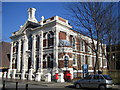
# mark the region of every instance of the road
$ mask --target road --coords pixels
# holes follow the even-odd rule
[[[38,85],[37,84],[28,84],[28,90],[52,89],[52,90],[56,90],[57,89],[57,90],[65,89],[65,90],[78,90],[78,89],[75,89],[73,85],[69,85],[65,87],[57,87],[53,85],[52,86]],[[7,81],[5,82],[5,89],[4,90],[16,90],[16,83],[15,82]],[[26,88],[26,83],[18,83],[18,89],[17,90],[27,90]],[[4,86],[2,85],[2,80],[0,79],[0,88],[2,88]],[[116,89],[115,87],[114,89],[111,90],[120,90],[120,89]],[[88,89],[79,89],[79,90],[88,90]],[[89,90],[93,90],[93,89],[89,89]],[[95,89],[94,89],[95,90]],[[96,90],[97,90],[97,89]]]

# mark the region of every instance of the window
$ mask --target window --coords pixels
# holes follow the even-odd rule
[[[84,45],[84,41],[82,39],[81,44],[81,51],[84,51],[85,47]]]
[[[93,78],[91,77],[93,76],[89,75],[84,78],[84,79],[89,80]]]
[[[112,80],[112,78],[108,75],[103,75],[104,78],[108,80]]]
[[[47,56],[47,62],[48,68],[53,68],[53,61],[50,56]]]
[[[36,50],[39,50],[39,44],[40,40],[38,39],[40,39],[38,35],[36,37]]]
[[[49,32],[47,35],[48,44],[47,42],[48,46],[48,47],[53,46],[54,38],[53,37],[53,33],[50,34]]]
[[[21,39],[21,52],[23,52],[23,41]]]
[[[78,77],[77,76],[77,72],[74,72],[73,75],[74,78]]]
[[[28,38],[28,50],[32,50],[32,35],[30,34]]]
[[[103,66],[107,66],[107,60],[105,59],[103,59]]]
[[[68,56],[65,56],[64,59],[64,63],[65,61],[64,66],[64,67],[68,67],[68,60],[69,60]]]
[[[75,38],[72,38],[72,46],[74,50],[75,48]]]
[[[76,65],[77,61],[76,63],[76,55],[74,53],[73,58],[73,65]]]
[[[85,64],[85,58],[83,54],[81,57],[81,65]]]
[[[88,56],[88,65],[92,66],[92,61],[90,56]]]
[[[18,51],[18,41],[16,44],[16,54]]]
[[[91,52],[91,49],[89,45],[88,48],[88,52]]]
[[[100,66],[101,68],[102,66],[102,59],[101,58],[97,59],[99,60]]]
[[[99,80],[99,75],[94,75],[93,79],[97,80],[98,78]]]
[[[48,47],[50,47],[50,43],[51,35],[49,33],[47,36],[48,43]]]

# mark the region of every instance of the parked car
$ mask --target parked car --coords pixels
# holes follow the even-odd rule
[[[89,75],[84,78],[80,80],[75,81],[74,84],[75,88],[99,88],[100,90],[104,90],[108,88],[112,88],[112,84],[113,84],[112,78],[108,75],[96,74],[92,75]]]

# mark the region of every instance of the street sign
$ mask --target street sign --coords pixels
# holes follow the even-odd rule
[[[83,72],[84,73],[88,73],[88,64],[83,64],[82,68]]]

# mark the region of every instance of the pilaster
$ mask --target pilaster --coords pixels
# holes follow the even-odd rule
[[[31,60],[32,64],[31,62],[31,69],[32,67],[35,71],[36,66],[34,65],[36,65],[35,52],[36,40],[36,36],[34,34],[32,37],[32,62]]]
[[[55,31],[54,36],[54,66],[56,70],[55,74],[56,73],[58,73],[58,51],[59,39],[59,31],[55,30],[54,33]]]
[[[12,64],[13,52],[13,42],[11,42],[11,48],[10,59],[10,69],[12,69]]]
[[[20,69],[20,64],[21,58],[20,60],[21,52],[21,40],[19,40],[18,43],[18,49],[17,62],[17,70],[19,73]]]

